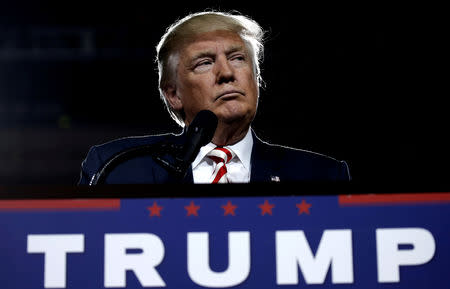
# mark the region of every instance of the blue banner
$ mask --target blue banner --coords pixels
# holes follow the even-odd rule
[[[448,288],[450,281],[450,194],[446,193],[423,194],[385,194],[381,195],[220,197],[107,199],[15,200],[0,200],[0,288],[132,288],[155,287],[178,288],[303,288],[307,287],[338,288]]]

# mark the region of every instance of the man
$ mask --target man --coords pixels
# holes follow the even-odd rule
[[[230,183],[297,181],[333,181],[350,179],[347,163],[320,154],[269,144],[260,140],[250,128],[256,113],[259,94],[260,73],[259,64],[262,54],[262,43],[263,31],[256,22],[244,16],[217,12],[203,12],[187,16],[170,27],[157,46],[157,59],[159,71],[159,85],[161,96],[172,118],[182,126],[189,126],[200,110],[211,110],[218,118],[218,125],[211,142],[202,147],[194,160],[183,181],[190,183]],[[169,134],[165,135],[124,138],[91,148],[86,159],[83,163],[80,184],[88,184],[106,161],[121,151],[135,147],[163,142],[181,144],[185,141],[186,133],[179,135]],[[160,165],[150,156],[133,158],[117,166],[106,178],[106,183],[164,183],[175,181],[173,175]]]

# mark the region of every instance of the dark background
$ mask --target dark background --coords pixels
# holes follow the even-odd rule
[[[447,134],[447,90],[444,84],[447,67],[444,63],[444,43],[449,34],[444,27],[443,8],[406,4],[381,5],[372,3],[346,4],[292,4],[287,1],[258,2],[230,1],[179,2],[167,1],[158,4],[152,1],[111,3],[70,1],[23,1],[0,4],[0,184],[77,184],[81,162],[91,145],[102,143],[119,137],[179,131],[179,127],[169,118],[159,97],[154,48],[168,25],[189,13],[212,8],[227,11],[234,9],[255,19],[267,32],[262,76],[267,86],[261,90],[259,108],[253,127],[260,137],[271,142],[320,152],[348,162],[354,180],[369,183],[388,181],[407,182],[422,180],[428,183],[448,183],[450,173]]]

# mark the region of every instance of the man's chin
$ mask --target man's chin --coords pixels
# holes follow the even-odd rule
[[[236,123],[242,123],[244,126],[246,122],[250,123],[251,119],[252,118],[249,118],[247,114],[243,113],[224,113],[222,114],[217,114],[217,116],[220,124],[221,123],[222,123],[226,125],[230,125]]]

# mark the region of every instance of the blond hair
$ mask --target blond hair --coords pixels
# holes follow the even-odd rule
[[[178,65],[177,54],[180,48],[187,43],[197,35],[208,32],[220,30],[232,31],[239,35],[247,46],[252,57],[256,81],[260,85],[262,81],[259,65],[263,55],[263,38],[264,32],[258,23],[251,19],[240,14],[209,11],[191,14],[177,21],[168,28],[156,48],[157,54],[156,60],[158,65],[160,97],[164,102],[172,118],[180,125],[184,127],[184,113],[181,111],[175,111],[170,105],[164,95],[163,91],[171,83],[176,72],[176,66]]]

